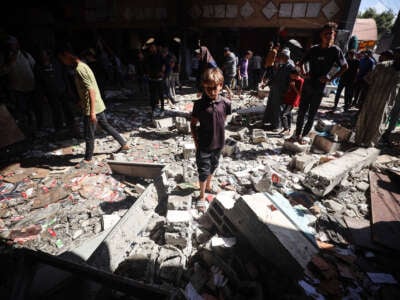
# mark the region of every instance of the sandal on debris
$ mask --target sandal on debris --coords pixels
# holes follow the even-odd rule
[[[300,145],[304,145],[308,143],[304,138],[300,138],[298,142]]]
[[[207,210],[208,206],[208,202],[206,200],[202,199],[197,199],[196,202],[196,209],[200,211],[201,212],[205,212]]]

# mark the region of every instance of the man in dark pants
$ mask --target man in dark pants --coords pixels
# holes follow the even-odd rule
[[[155,115],[159,100],[161,103],[161,116],[163,115],[164,111],[163,83],[163,79],[165,71],[165,64],[163,59],[161,55],[158,51],[156,46],[153,42],[152,44],[148,45],[148,49],[149,53],[145,61],[145,73],[149,79],[149,85],[150,103],[152,111],[152,118]]]
[[[335,22],[330,22],[324,25],[320,33],[321,43],[312,47],[306,54],[300,63],[300,66],[305,80],[301,97],[296,126],[295,136],[290,139],[293,140],[298,140],[300,144],[304,144],[307,142],[302,138],[309,133],[313,125],[314,118],[322,100],[324,88],[326,83],[340,76],[348,69],[348,65],[340,48],[333,44],[334,42],[337,26]],[[340,70],[330,79],[327,75],[335,63],[340,66]],[[304,64],[308,61],[310,69],[306,72]],[[305,115],[308,112],[308,116],[306,124],[303,129]]]
[[[354,50],[349,50],[346,58],[349,66],[348,70],[341,76],[335,97],[335,101],[334,106],[332,110],[335,111],[339,102],[339,99],[343,89],[345,89],[345,93],[344,98],[345,98],[344,105],[344,111],[348,111],[351,105],[354,92],[354,86],[359,66],[360,61],[356,58]]]
[[[97,123],[108,133],[114,137],[121,146],[118,151],[130,149],[130,147],[120,134],[108,123],[105,113],[105,106],[100,93],[96,80],[92,71],[87,64],[83,63],[78,57],[74,55],[70,46],[66,45],[57,50],[58,57],[63,64],[74,67],[75,71],[75,83],[84,115],[84,136],[86,144],[85,155],[84,160],[79,163],[76,167],[80,167],[91,162],[94,150],[95,132]]]

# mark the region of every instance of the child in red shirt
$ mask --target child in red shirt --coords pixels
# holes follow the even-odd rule
[[[304,79],[300,77],[299,72],[294,68],[290,73],[290,81],[289,88],[284,97],[283,104],[281,107],[281,120],[283,127],[283,131],[280,133],[284,135],[290,134],[290,130],[292,121],[292,109],[299,106],[300,100]]]

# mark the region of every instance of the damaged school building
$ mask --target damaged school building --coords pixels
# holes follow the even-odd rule
[[[326,108],[332,106],[334,94],[326,94],[308,143],[290,142],[278,134],[271,134],[263,130],[263,115],[269,92],[268,87],[232,97],[232,113],[226,121],[226,142],[214,180],[216,193],[207,195],[208,206],[204,214],[196,209],[195,200],[199,194],[195,152],[189,121],[196,93],[192,82],[185,82],[175,105],[166,104],[165,115],[150,119],[148,103],[133,89],[105,89],[108,121],[130,142],[131,150],[115,154],[118,143],[100,132],[96,141],[94,162],[79,168],[74,167],[85,151],[85,141],[80,137],[42,135],[28,145],[23,145],[25,138],[4,105],[0,105],[0,128],[9,128],[1,134],[0,205],[0,299],[334,299],[399,299],[400,203],[400,142],[390,147],[360,147],[355,144],[352,124],[357,113],[355,109],[331,115]],[[188,38],[194,31],[211,32],[208,36],[211,47],[220,48],[218,27],[244,37],[234,41],[248,45],[246,39],[259,41],[262,50],[269,38],[261,42],[259,36],[247,37],[251,27],[273,34],[284,23],[288,36],[311,38],[314,29],[331,19],[348,24],[347,19],[354,21],[359,1],[213,1],[149,1],[130,8],[129,1],[86,1],[83,15],[81,2],[72,0],[71,4],[51,4],[65,9],[60,26],[78,16],[86,17],[86,22],[71,22],[71,32],[89,29],[90,20],[105,32],[131,31],[132,43],[146,37],[153,26],[188,24],[183,34]],[[124,38],[116,33],[114,46],[121,45]],[[226,27],[234,21],[239,25],[234,31]],[[147,24],[141,33],[139,24]],[[290,15],[284,13],[290,7]]]
[[[14,5],[18,14],[10,14],[5,10],[1,13],[3,26],[14,34],[27,41],[27,50],[36,50],[29,47],[53,48],[58,38],[66,38],[81,49],[91,48],[99,36],[106,41],[121,58],[130,55],[130,50],[139,49],[148,38],[156,37],[163,43],[171,45],[174,37],[178,37],[182,42],[182,68],[189,77],[192,51],[196,48],[199,40],[209,48],[217,62],[222,60],[224,46],[231,47],[237,55],[241,56],[246,50],[250,50],[262,56],[266,54],[269,41],[273,41],[292,48],[292,55],[299,59],[303,53],[303,49],[292,46],[288,41],[294,39],[306,48],[317,41],[318,37],[316,30],[328,21],[335,21],[339,26],[338,40],[342,47],[346,47],[346,42],[353,28],[361,1],[330,0],[312,1],[246,1],[242,0],[220,1],[169,1],[165,0],[127,1],[85,0],[87,1],[43,1],[39,4],[33,3],[26,4],[16,1],[9,5]],[[26,8],[22,11],[16,9],[22,5]]]

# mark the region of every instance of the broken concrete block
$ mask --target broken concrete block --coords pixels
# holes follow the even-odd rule
[[[252,137],[252,142],[255,144],[265,142],[267,141],[267,137],[265,131],[261,129],[253,129],[251,139]]]
[[[239,171],[234,174],[236,178],[240,185],[245,186],[251,185],[250,175],[248,171]]]
[[[183,149],[183,153],[184,159],[188,159],[192,157],[195,157],[196,152],[196,148],[194,143],[187,143],[189,144],[184,144]]]
[[[171,210],[188,210],[191,206],[191,200],[192,196],[190,195],[185,196],[173,195],[169,195],[168,198],[168,209]]]
[[[302,154],[300,155],[296,155],[293,159],[293,165],[295,168],[295,169],[305,173],[309,172],[319,161],[320,160],[316,157],[312,155],[306,154]]]
[[[365,192],[366,191],[369,189],[370,185],[368,182],[359,182],[356,186],[358,190]]]
[[[161,119],[155,119],[154,122],[155,127],[159,129],[167,129],[173,126],[174,126],[174,122],[173,118],[165,118]]]
[[[360,148],[356,150],[345,154],[341,157],[318,166],[311,170],[306,176],[303,182],[303,184],[311,190],[316,196],[324,196],[327,194],[346,177],[349,172],[357,172],[373,163],[381,151],[375,148]]]
[[[185,134],[191,133],[190,132],[190,123],[186,118],[182,117],[176,117],[175,120],[175,125],[178,131],[179,132]]]
[[[323,202],[324,206],[333,211],[336,213],[341,213],[344,208],[345,207],[341,204],[333,200],[326,200]]]
[[[271,191],[272,185],[271,173],[265,173],[261,176],[251,176],[251,181],[255,190],[258,192],[267,192]]]
[[[350,138],[352,134],[352,132],[351,130],[341,126],[342,125],[336,124],[335,124],[330,131],[330,132],[332,135],[336,135],[338,137],[338,141],[341,142],[349,141]]]
[[[172,178],[177,182],[179,183],[180,182],[183,180],[183,176],[184,170],[183,166],[177,163],[170,163],[172,164],[167,164],[165,168],[164,169],[165,175],[166,173],[167,178]]]
[[[118,222],[120,220],[120,216],[119,216],[116,214],[113,214],[109,215],[103,215],[102,218],[102,228],[103,230],[107,230],[114,227]]]
[[[227,201],[220,201],[216,199],[211,203],[208,212],[215,225],[222,234],[227,233],[240,239],[245,238],[255,250],[263,257],[270,262],[274,264],[278,263],[280,269],[284,270],[296,277],[302,276],[305,268],[313,256],[319,251],[316,244],[306,237],[306,233],[297,227],[297,223],[287,217],[287,211],[284,213],[272,202],[267,193],[258,193],[256,194],[243,196],[236,201],[232,199],[223,199]],[[298,215],[294,209],[292,215]]]
[[[285,140],[284,145],[283,143],[283,148],[288,151],[296,153],[306,152],[310,149],[310,145],[308,144],[302,145],[297,142],[290,142],[289,140]]]
[[[325,153],[332,153],[336,151],[340,148],[340,144],[337,140],[336,142],[333,137],[325,137],[320,135],[316,135],[313,141],[312,148],[313,152],[315,149],[323,151]]]
[[[142,185],[138,183],[138,184],[135,185],[135,189],[138,194],[142,194],[145,190],[147,188]]]
[[[189,223],[192,219],[192,217],[189,211],[179,210],[168,210],[166,217],[167,223]]]

